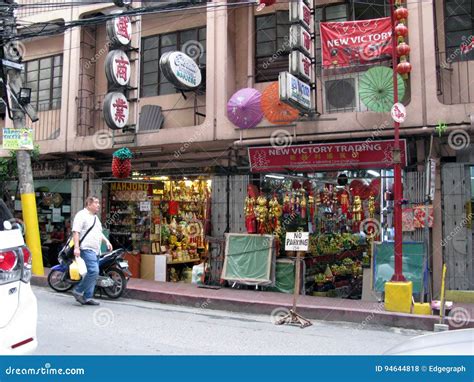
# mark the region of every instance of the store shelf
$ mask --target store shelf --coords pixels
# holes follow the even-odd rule
[[[195,260],[191,260],[175,261],[166,263],[169,265],[180,264],[188,263],[192,263],[200,261],[200,259],[193,259]]]

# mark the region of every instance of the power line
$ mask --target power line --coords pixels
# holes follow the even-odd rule
[[[203,10],[224,8],[233,9],[233,8],[246,7],[250,5],[255,5],[255,1],[247,1],[235,4],[218,4],[213,5],[210,3],[203,6],[189,6],[189,3],[177,6],[173,4],[173,5],[146,8],[144,7],[125,11],[119,14],[115,14],[103,15],[87,19],[77,20],[65,23],[61,27],[57,23],[51,22],[33,24],[40,28],[44,25],[57,27],[57,29],[46,31],[42,30],[39,34],[37,30],[30,33],[24,33],[18,36],[3,36],[5,41],[22,40],[35,37],[41,37],[61,34],[67,30],[77,27],[93,25],[99,24],[105,21],[113,19],[119,16],[139,16],[153,14],[164,14],[182,11],[187,9],[192,10]]]

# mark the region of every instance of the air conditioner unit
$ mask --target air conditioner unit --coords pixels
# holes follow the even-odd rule
[[[355,73],[350,75],[344,75],[343,77],[331,79],[327,79],[323,81],[323,107],[325,113],[348,112],[360,112],[369,110],[360,100],[358,88],[359,86],[359,78],[360,74]]]

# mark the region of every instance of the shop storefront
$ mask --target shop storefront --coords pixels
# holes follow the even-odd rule
[[[390,167],[392,162],[391,153],[392,141],[378,140],[374,142],[361,142],[295,145],[287,147],[249,147],[250,166],[252,173],[260,175],[260,179],[249,186],[245,204],[245,223],[250,243],[252,236],[272,235],[275,269],[266,284],[273,285],[272,291],[291,292],[294,286],[294,266],[296,253],[285,251],[285,232],[309,232],[309,250],[305,255],[302,266],[304,276],[301,281],[302,292],[309,295],[354,298],[361,298],[364,288],[374,289],[374,243],[389,243],[393,238],[393,175]],[[243,260],[241,269],[237,270],[239,264],[232,264],[234,274],[238,274],[240,280],[247,280],[246,272],[252,273]],[[402,164],[406,165],[406,142],[402,140]]]
[[[104,183],[103,202],[107,207],[103,220],[113,246],[125,248],[128,252],[128,259],[134,277],[159,281],[180,281],[191,282],[191,270],[194,265],[200,263],[207,248],[205,238],[209,231],[211,181],[203,177],[195,178],[172,178],[166,177],[154,178],[150,177],[144,180]]]

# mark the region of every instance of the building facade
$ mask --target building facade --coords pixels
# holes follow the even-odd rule
[[[222,183],[219,192],[213,189],[214,204],[237,206],[234,211],[223,211],[213,223],[224,226],[219,233],[243,226],[235,216],[243,205],[246,184],[250,181],[247,146],[268,146],[277,130],[294,144],[305,143],[380,140],[394,137],[390,114],[369,112],[359,98],[358,83],[365,68],[356,64],[344,73],[321,70],[319,31],[319,22],[373,19],[389,15],[388,1],[326,0],[315,2],[314,15],[316,81],[315,100],[318,116],[295,121],[287,125],[275,125],[264,120],[254,129],[240,130],[227,119],[226,102],[239,89],[249,87],[262,91],[288,67],[288,2],[282,1],[261,11],[246,2],[226,1],[196,2],[187,8],[133,16],[132,48],[129,52],[132,65],[132,77],[128,94],[131,106],[128,131],[109,130],[102,115],[103,101],[108,88],[104,67],[108,50],[105,21],[99,19],[120,9],[111,4],[61,5],[61,0],[42,7],[33,6],[36,1],[24,0],[16,12],[17,20],[59,26],[57,34],[21,40],[20,50],[26,63],[24,81],[33,89],[32,100],[41,120],[33,125],[35,142],[39,145],[42,162],[68,162],[67,174],[72,178],[72,204],[76,199],[77,209],[84,194],[92,190],[101,191],[101,183],[110,177],[111,153],[120,147],[128,147],[134,152],[133,169],[140,176],[179,174],[207,174]],[[408,163],[404,179],[405,197],[420,203],[424,203],[425,162],[429,156],[436,161],[434,221],[430,231],[430,261],[434,294],[440,292],[442,259],[448,264],[448,289],[473,289],[473,230],[471,222],[471,200],[474,194],[474,152],[470,143],[474,117],[474,50],[471,43],[474,30],[474,4],[469,0],[440,0],[423,2],[407,0],[411,72],[404,101],[408,117],[401,127],[401,137],[407,140]],[[178,93],[160,72],[158,63],[161,55],[172,50],[182,50],[196,60],[205,75],[205,86],[195,92]],[[451,132],[462,130],[467,143],[453,144]],[[61,31],[61,26],[82,19],[85,25]],[[406,234],[406,240],[421,240],[423,231]],[[153,2],[132,3],[135,8],[153,6]],[[229,186],[222,177],[230,176],[237,186]],[[6,117],[0,123],[8,127],[11,123]]]

